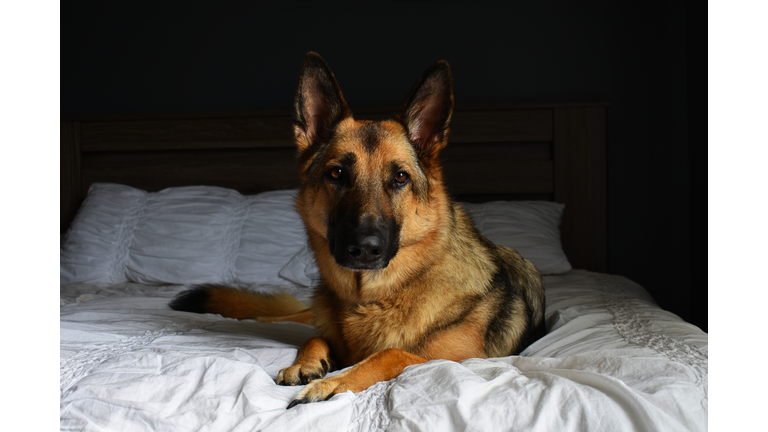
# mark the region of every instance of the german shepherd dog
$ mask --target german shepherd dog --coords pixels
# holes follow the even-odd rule
[[[477,231],[465,209],[451,202],[444,185],[439,154],[447,143],[453,108],[452,75],[448,64],[441,60],[430,67],[417,82],[394,119],[383,121],[355,120],[328,65],[314,52],[304,59],[295,100],[294,138],[298,149],[301,187],[295,205],[303,220],[321,276],[309,309],[289,295],[266,296],[220,286],[202,286],[182,293],[170,303],[172,309],[262,321],[297,321],[316,325],[319,335],[304,342],[293,365],[280,371],[276,382],[281,385],[306,385],[288,406],[325,400],[343,391],[359,392],[380,381],[396,378],[405,367],[435,359],[454,360],[515,355],[546,332],[544,322],[545,293],[538,269],[514,250],[493,244]],[[355,365],[334,377],[322,379],[329,370]]]

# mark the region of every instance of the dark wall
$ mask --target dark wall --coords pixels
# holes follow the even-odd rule
[[[70,5],[62,7],[61,112],[67,115],[290,108],[302,57],[308,50],[319,52],[332,67],[351,106],[399,104],[422,71],[439,58],[449,61],[454,73],[456,103],[570,101],[609,101],[608,162],[609,272],[627,276],[647,288],[661,305],[706,330],[706,286],[692,285],[689,179],[685,2],[679,1],[631,7],[625,3],[604,1],[469,2],[405,1],[388,0],[356,5],[351,2],[280,2],[278,6],[252,5],[246,8],[181,5],[136,10],[136,5],[116,6],[107,1],[96,9]]]

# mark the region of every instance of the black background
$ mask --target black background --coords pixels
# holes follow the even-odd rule
[[[367,2],[263,2],[243,7],[179,3],[160,5],[104,2],[90,5],[67,3],[61,5],[61,115],[76,115],[290,108],[303,55],[315,50],[330,64],[351,106],[398,105],[424,69],[436,60],[445,59],[452,65],[456,103],[608,101],[608,211],[609,273],[623,275],[643,285],[662,306],[707,331],[706,231],[698,227],[706,223],[706,145],[689,146],[689,107],[694,107],[689,76],[692,61],[697,55],[691,36],[694,12],[682,1],[632,3],[603,1],[457,2],[388,0]]]

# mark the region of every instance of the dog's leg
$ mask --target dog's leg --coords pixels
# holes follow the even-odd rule
[[[331,368],[330,349],[325,340],[319,337],[313,337],[304,342],[299,349],[297,357],[292,366],[283,369],[278,373],[277,383],[280,385],[303,385],[315,380],[322,378]]]
[[[288,409],[300,404],[326,400],[339,393],[349,390],[353,392],[361,392],[379,381],[386,381],[396,377],[409,365],[425,363],[426,359],[399,349],[390,348],[372,355],[341,374],[328,378],[314,381],[308,384],[289,405]]]

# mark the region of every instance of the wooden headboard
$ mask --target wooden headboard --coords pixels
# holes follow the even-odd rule
[[[455,108],[448,146],[443,153],[444,168],[449,190],[457,200],[472,202],[531,199],[555,201],[566,204],[561,229],[563,247],[573,267],[603,272],[607,270],[606,187],[606,103],[571,103],[567,104],[459,105]],[[287,110],[92,117],[63,117],[61,123],[61,233],[65,232],[93,182],[114,182],[152,191],[174,186],[211,185],[233,188],[245,194],[298,187],[291,115]],[[389,118],[396,110],[385,108],[355,109],[355,118]]]

